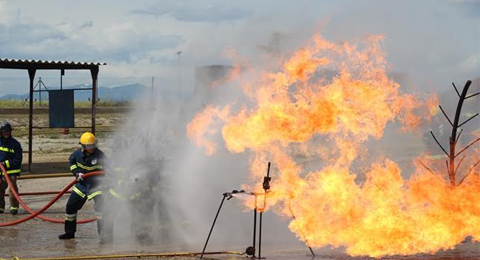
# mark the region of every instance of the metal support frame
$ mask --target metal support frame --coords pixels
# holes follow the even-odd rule
[[[313,258],[315,258],[316,255],[315,254],[308,240],[304,234],[302,234],[302,236],[305,241],[305,243],[309,249],[311,253]],[[291,214],[293,220],[296,220],[296,217],[292,209],[291,204],[291,198],[288,202],[288,208]]]
[[[253,241],[252,245],[251,254],[253,256],[255,256],[256,252],[255,247],[256,249],[256,234],[257,226],[256,228],[257,220],[257,206],[256,208],[257,202],[257,196],[255,196],[255,207],[253,211],[254,213],[254,218],[253,223],[254,221],[253,228]]]
[[[263,183],[264,195],[264,200],[263,207],[260,212],[259,235],[258,257],[258,259],[262,259],[261,255],[262,243],[262,229],[263,217],[263,213],[266,208],[266,201],[267,195],[270,189],[270,183],[271,179],[270,174],[271,163],[269,162],[268,161],[267,175],[264,179]],[[257,206],[256,204],[255,207]]]
[[[95,124],[96,110],[97,94],[97,90],[98,78],[99,68],[97,67],[92,69],[91,68],[92,84],[92,119],[91,117],[92,125],[91,131],[94,135],[95,133]]]
[[[30,173],[31,171],[32,157],[32,152],[33,122],[33,96],[34,80],[36,72],[36,70],[34,69],[28,69],[29,78],[30,86],[29,91],[30,95],[29,106],[29,140],[28,144],[29,148],[28,157],[28,169]]]
[[[33,99],[35,90],[34,89],[34,80],[36,72],[36,69],[28,69],[29,77],[30,81],[29,102],[29,138],[28,136],[29,143],[28,148],[29,146],[28,153],[28,171],[31,172],[31,166],[33,161],[32,158],[33,149],[32,151],[33,127],[34,129],[33,122]],[[97,89],[99,68],[98,67],[90,69],[92,80],[92,88],[90,88],[92,92],[92,115],[91,120],[92,124],[90,128],[92,133],[95,134],[96,105],[97,97]],[[73,89],[76,90],[89,90],[87,89]]]
[[[6,59],[0,58],[0,69],[14,69],[27,70],[29,75],[29,111],[28,148],[28,171],[31,172],[32,158],[32,154],[33,124],[33,95],[35,91],[34,86],[34,82],[35,75],[38,70],[61,70],[61,85],[63,85],[63,81],[62,77],[64,74],[65,70],[88,70],[91,72],[92,80],[92,122],[91,131],[95,134],[95,123],[97,95],[98,80],[99,66],[107,64],[105,63],[85,63],[66,61],[53,61],[31,60],[24,60]],[[41,85],[39,92],[41,91]]]
[[[203,256],[205,252],[207,246],[212,233],[218,217],[224,202],[228,195],[228,193],[224,193],[220,205],[218,209],[215,217],[206,240],[204,247],[201,254],[200,259],[203,259]]]
[[[33,89],[33,93],[39,93],[39,105],[41,108],[42,96],[42,85],[47,93],[48,93],[49,90],[48,89],[43,82],[40,76],[39,79],[36,84],[35,84]],[[23,106],[30,97],[27,97],[22,104],[22,106]],[[37,87],[38,85],[38,89],[37,91]]]
[[[220,204],[209,232],[201,254],[200,259],[202,259],[212,233],[218,217],[224,203],[225,199],[230,200],[236,194],[242,193],[254,196],[255,198],[255,205],[256,203],[258,194],[251,192],[252,193],[247,193],[243,190],[240,191],[234,190],[235,191],[223,193],[223,197]],[[247,254],[252,256],[252,259],[256,258],[255,253],[257,224],[257,208],[256,205],[253,211],[254,212],[253,231],[253,242],[252,246],[247,247],[246,252]],[[260,216],[259,244],[259,248],[261,248],[261,233],[262,219]],[[258,253],[261,254],[261,249]],[[260,256],[257,258],[260,259]],[[260,215],[261,217],[261,212]]]
[[[270,183],[271,179],[270,174],[270,168],[271,164],[269,161],[268,165],[267,174],[264,178],[263,185],[264,193],[260,194],[252,192],[247,193],[243,190],[239,191],[235,190],[231,192],[227,192],[223,194],[223,197],[209,232],[201,254],[200,259],[202,259],[215,225],[220,212],[224,203],[225,199],[229,200],[237,194],[241,193],[250,195],[254,196],[255,201],[253,220],[253,241],[252,246],[247,247],[246,252],[253,259],[266,259],[261,256],[262,242],[262,232],[263,216],[263,212],[266,208],[266,199],[267,195],[270,190]],[[258,236],[258,256],[255,256],[256,252],[257,232],[257,217],[259,211],[260,213],[259,219]],[[258,196],[263,196],[264,198],[262,208],[257,207]],[[315,258],[313,251],[309,245],[310,251]]]

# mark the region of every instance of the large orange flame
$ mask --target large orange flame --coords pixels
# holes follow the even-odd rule
[[[302,240],[315,247],[331,246],[344,247],[347,253],[354,256],[365,255],[376,257],[399,254],[432,253],[442,249],[452,248],[468,236],[472,236],[474,241],[480,241],[480,173],[474,169],[460,186],[452,188],[443,177],[419,166],[408,180],[403,178],[399,166],[389,158],[369,158],[373,163],[365,169],[357,170],[352,165],[367,148],[365,142],[370,139],[380,139],[388,123],[396,121],[402,124],[405,130],[417,128],[436,112],[437,98],[433,97],[423,100],[414,96],[401,93],[400,86],[387,76],[385,56],[381,49],[382,36],[372,36],[358,44],[331,42],[316,34],[307,46],[297,52],[274,72],[262,72],[256,81],[248,83],[246,96],[253,98],[239,111],[233,114],[228,107],[221,109],[208,107],[188,125],[188,134],[197,144],[206,146],[208,154],[213,152],[211,141],[206,141],[211,133],[214,117],[223,122],[221,133],[227,149],[233,153],[252,152],[251,172],[257,184],[244,186],[261,193],[260,181],[265,171],[265,162],[270,159],[274,166],[272,189],[268,194],[267,208],[286,216],[294,217],[288,227]],[[319,162],[317,170],[305,170],[302,161],[306,158],[315,159]],[[336,75],[329,78],[322,74],[326,71],[335,71]],[[365,180],[360,183],[359,176],[364,176]],[[478,151],[472,155],[478,157]],[[249,201],[248,206],[254,205]]]

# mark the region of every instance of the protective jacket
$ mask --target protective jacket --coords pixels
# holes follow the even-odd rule
[[[154,159],[148,157],[139,161],[137,165],[128,168],[116,166],[113,170],[113,174],[109,175],[110,181],[108,181],[109,187],[109,195],[121,200],[129,200],[138,205],[137,202],[154,197],[153,193],[159,188],[160,180],[160,174],[159,172],[162,168],[162,162],[159,162]]]
[[[15,175],[19,176],[21,172],[22,156],[22,149],[20,143],[14,138],[10,136],[9,138],[0,138],[0,162],[4,162],[3,163],[7,171],[7,174],[11,175]],[[4,174],[0,170],[0,176]]]
[[[106,157],[104,153],[99,149],[95,148],[92,154],[87,153],[81,148],[80,148],[73,152],[69,159],[70,165],[70,169],[75,177],[80,173],[84,174],[105,169],[104,168],[104,164]],[[101,186],[100,187],[101,177],[99,176],[93,176],[77,182],[72,190],[76,193],[83,198],[87,197],[89,201],[94,198],[94,197],[103,193]]]

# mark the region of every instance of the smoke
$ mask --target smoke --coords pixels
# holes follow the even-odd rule
[[[105,185],[112,188],[121,198],[120,199],[107,192],[107,216],[114,216],[114,242],[120,244],[143,245],[147,246],[160,245],[162,249],[197,251],[201,250],[224,192],[241,189],[244,184],[251,181],[249,164],[250,152],[239,154],[230,154],[222,145],[221,135],[213,138],[212,142],[217,143],[215,156],[206,155],[204,149],[198,146],[187,137],[187,126],[197,114],[209,104],[224,106],[234,101],[247,101],[236,81],[238,74],[251,71],[252,65],[238,57],[233,50],[228,50],[228,55],[233,61],[234,66],[210,66],[198,67],[194,88],[195,96],[175,95],[164,96],[164,84],[158,84],[152,93],[146,94],[134,103],[134,109],[106,144],[111,153]],[[242,204],[244,203],[236,198],[225,202],[210,241],[209,250],[222,250],[226,249],[242,251],[252,243],[253,223],[253,213]],[[264,245],[271,247],[278,246],[298,248],[304,245],[288,229],[288,218],[278,218],[268,211],[264,216]],[[266,57],[279,58],[280,42],[274,43],[278,37],[274,33],[268,45],[256,50]],[[285,56],[287,42],[282,42],[282,52]],[[267,162],[265,162],[260,174],[266,174]],[[278,46],[273,48],[274,52],[270,53],[271,46]],[[273,66],[270,62],[262,66]]]
[[[248,153],[241,155],[233,155],[229,153],[223,153],[214,157],[206,156],[202,148],[198,147],[187,138],[186,126],[206,100],[194,99],[187,101],[163,98],[159,95],[146,95],[135,103],[135,108],[124,122],[122,127],[109,139],[106,145],[112,152],[109,160],[108,175],[104,183],[123,198],[119,199],[108,192],[107,197],[106,216],[115,218],[105,220],[114,222],[114,240],[116,244],[125,245],[157,246],[165,250],[184,250],[199,251],[202,247],[223,193],[238,189],[248,181]],[[242,251],[252,243],[253,215],[246,213],[246,209],[234,200],[225,203],[214,231],[209,250],[232,249]],[[266,246],[275,241],[296,245],[301,244],[288,229],[285,220],[275,218],[270,214],[266,214],[264,223]]]
[[[422,168],[412,168],[412,177],[402,177],[402,169],[381,146],[371,150],[368,142],[393,143],[404,163],[420,155],[423,148],[419,140],[389,136],[389,140],[382,139],[387,126],[399,126],[405,131],[418,129],[425,125],[434,114],[438,99],[433,96],[403,94],[399,85],[387,76],[388,68],[381,44],[383,36],[370,36],[365,41],[340,43],[329,41],[319,35],[314,35],[310,42],[272,69],[268,66],[252,69],[251,78],[237,80],[244,91],[246,100],[239,99],[223,107],[212,102],[188,124],[188,133],[194,142],[205,147],[207,154],[215,153],[215,137],[219,135],[218,124],[222,125],[221,134],[228,152],[238,154],[251,153],[250,170],[252,178],[247,187],[259,192],[263,168],[267,160],[274,162],[273,189],[269,196],[269,208],[279,215],[285,217],[297,217],[288,225],[299,239],[316,247],[344,247],[349,255],[368,255],[376,257],[395,254],[411,254],[437,251],[443,248],[452,248],[469,235],[478,240],[478,233],[471,224],[479,222],[477,205],[469,204],[462,209],[469,213],[460,215],[452,208],[456,202],[452,198],[459,195],[469,197],[466,201],[478,201],[470,190],[475,188],[478,174],[471,174],[469,182],[451,190],[443,178]],[[439,221],[443,224],[445,236],[433,243],[429,243]],[[431,200],[432,193],[438,193],[439,199]],[[250,208],[255,204],[252,200],[244,203]],[[457,218],[468,215],[465,221]],[[435,165],[434,172],[441,172]],[[450,228],[459,225],[466,228]],[[428,165],[436,164],[431,159]],[[334,73],[324,73],[325,69]],[[364,238],[373,233],[377,235]]]
[[[286,228],[293,230],[300,240],[306,241],[305,234],[318,248],[329,244],[338,247],[345,246],[353,255],[366,254],[370,246],[375,249],[375,256],[397,253],[428,252],[451,247],[469,231],[453,232],[454,240],[403,252],[399,249],[383,250],[386,240],[374,242],[363,248],[357,231],[371,230],[379,233],[391,227],[363,226],[363,219],[383,217],[382,208],[403,213],[393,217],[395,221],[406,221],[403,209],[397,209],[397,199],[414,210],[421,208],[416,214],[423,220],[425,211],[420,207],[423,197],[418,198],[419,204],[403,202],[405,196],[420,196],[405,191],[400,169],[393,161],[384,158],[373,164],[369,157],[388,157],[388,154],[368,154],[372,150],[358,145],[382,137],[388,123],[396,119],[403,125],[414,128],[422,127],[422,119],[412,112],[435,105],[435,100],[423,101],[399,92],[399,85],[386,76],[384,56],[378,45],[381,37],[370,37],[373,43],[360,52],[355,45],[333,43],[314,36],[312,45],[298,51],[281,67],[276,69],[275,64],[282,59],[276,51],[269,52],[272,58],[263,64],[243,60],[233,53],[234,65],[226,77],[235,81],[223,81],[211,75],[211,84],[195,85],[195,92],[202,93],[186,101],[182,99],[167,99],[152,95],[139,100],[124,126],[111,140],[112,151],[109,183],[123,182],[115,186],[126,199],[115,202],[114,215],[120,215],[116,231],[118,239],[125,239],[125,226],[130,226],[133,235],[126,240],[143,244],[158,244],[183,249],[199,250],[205,238],[223,192],[241,188],[257,189],[261,178],[265,173],[268,159],[273,159],[278,173],[274,182],[279,192],[273,194],[274,203],[284,208],[274,210],[280,217],[268,213],[268,243],[301,245]],[[219,248],[251,244],[252,230],[248,202],[226,203],[210,243]],[[392,200],[381,202],[373,200],[391,183]],[[292,205],[299,218],[289,224],[292,213],[287,213],[292,196],[300,198]],[[432,181],[423,171],[413,182],[414,189],[419,182]],[[343,211],[352,213],[352,224],[345,223]],[[323,208],[325,215],[321,218],[314,212],[316,204]],[[363,216],[361,204],[368,204],[372,213]],[[400,241],[399,248],[413,241]],[[427,120],[433,111],[422,113]],[[329,67],[330,62],[338,65],[337,69]],[[436,182],[436,188],[443,187],[444,183]],[[357,166],[357,158],[366,164]],[[344,238],[334,238],[341,231]],[[324,50],[327,58],[319,58]],[[319,73],[317,67],[328,68]],[[445,209],[434,208],[436,214]],[[392,233],[403,231],[395,227]],[[242,77],[236,78],[235,73],[241,73]],[[390,137],[395,144],[400,140]],[[404,163],[411,163],[411,158],[407,158]],[[367,179],[364,186],[357,184]],[[417,230],[405,229],[413,234]],[[320,225],[326,232],[317,230]],[[262,69],[270,73],[258,73]],[[366,176],[357,175],[357,170]],[[407,151],[409,147],[397,149]],[[247,83],[253,79],[254,85]]]

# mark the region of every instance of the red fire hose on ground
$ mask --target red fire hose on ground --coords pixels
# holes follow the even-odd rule
[[[77,183],[77,180],[74,180],[65,187],[46,205],[41,209],[39,211],[35,212],[26,205],[21,199],[18,193],[14,189],[10,189],[11,192],[20,203],[30,214],[29,216],[10,222],[0,223],[0,227],[15,225],[25,222],[36,217],[43,220],[54,223],[64,223],[65,221],[60,219],[50,218],[40,215],[50,207],[65,193],[74,185]],[[4,175],[9,187],[12,187],[12,182],[5,169],[1,163],[0,168]],[[95,171],[82,176],[83,178],[87,178],[93,176],[102,175],[106,173],[103,171]],[[92,222],[96,220],[96,218],[91,218],[89,219],[80,220],[76,223],[81,224]]]
[[[165,253],[152,253],[134,254],[112,255],[79,256],[56,257],[40,258],[29,258],[32,260],[55,260],[78,259],[95,259],[128,258],[157,257],[192,257],[200,255],[215,255],[219,254],[236,255],[244,255],[245,253],[230,251],[221,251],[217,252],[213,252],[191,253],[187,252]],[[27,221],[36,217],[49,222],[58,223],[64,223],[64,220],[49,218],[40,215],[56,202],[62,195],[68,192],[71,187],[77,183],[77,179],[75,179],[62,189],[50,202],[37,212],[33,212],[21,199],[18,193],[13,189],[10,190],[20,203],[30,214],[30,215],[24,218],[9,222],[4,223],[0,223],[0,227],[16,225]],[[12,182],[3,165],[0,163],[0,170],[2,171],[9,186],[12,187]],[[96,171],[81,176],[84,178],[105,174],[105,171]],[[51,190],[46,192],[38,192],[26,193],[23,195],[39,195],[52,194]],[[76,223],[82,224],[92,222],[98,219],[95,218],[80,220]],[[19,256],[12,259],[16,259],[20,260]],[[0,258],[0,260],[6,260],[8,259]]]
[[[18,193],[19,196],[30,196],[47,195],[55,195],[61,192],[59,191],[44,191],[40,192],[30,192]],[[67,194],[71,193],[71,191],[66,191],[65,194]],[[8,194],[3,195],[6,197],[11,196]]]

